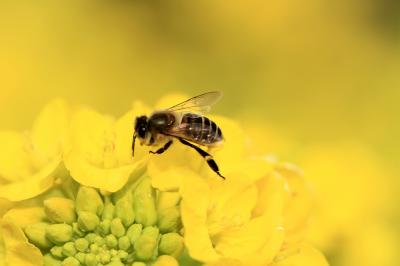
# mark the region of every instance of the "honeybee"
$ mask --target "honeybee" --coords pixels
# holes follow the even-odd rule
[[[162,147],[155,151],[149,151],[153,154],[162,154],[171,146],[174,140],[177,140],[183,144],[194,149],[204,158],[211,169],[222,178],[225,179],[220,173],[218,165],[210,154],[194,144],[209,147],[219,146],[224,140],[221,129],[211,120],[203,115],[210,110],[211,106],[220,100],[222,96],[221,92],[215,91],[205,93],[194,97],[173,106],[167,109],[154,112],[148,117],[144,115],[136,117],[132,145],[132,156],[134,156],[135,141],[138,136],[141,145],[156,146],[165,143]]]

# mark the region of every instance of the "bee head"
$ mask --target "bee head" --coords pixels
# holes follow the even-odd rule
[[[146,136],[147,131],[148,133],[148,120],[147,116],[139,116],[141,117],[137,117],[135,123],[135,133],[139,138],[144,139]]]
[[[148,120],[147,116],[139,116],[138,118],[137,116],[135,123],[135,127],[133,136],[132,149],[132,158],[134,155],[135,143],[136,137],[139,137],[141,144],[143,144],[148,136],[149,136],[148,125]]]

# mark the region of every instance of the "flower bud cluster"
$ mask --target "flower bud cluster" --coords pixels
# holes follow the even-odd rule
[[[137,181],[133,189],[114,193],[107,195],[103,195],[93,188],[81,186],[76,196],[75,200],[59,197],[50,198],[44,201],[43,206],[47,219],[39,223],[30,225],[24,228],[25,233],[30,242],[39,248],[44,256],[44,266],[54,266],[58,265],[67,266],[83,265],[92,266],[107,265],[111,266],[124,265],[162,265],[166,262],[178,265],[176,260],[182,253],[184,248],[183,239],[181,235],[181,225],[179,207],[179,197],[176,193],[155,191],[147,177]]]

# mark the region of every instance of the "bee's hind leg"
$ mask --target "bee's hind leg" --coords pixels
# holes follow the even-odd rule
[[[220,174],[218,165],[217,164],[211,155],[205,151],[189,142],[183,139],[179,138],[177,139],[179,139],[181,143],[194,149],[204,158],[211,169],[222,178],[225,179],[225,177]]]
[[[156,154],[161,154],[167,150],[171,145],[174,142],[171,140],[169,140],[164,146],[155,151],[149,151],[149,153]]]

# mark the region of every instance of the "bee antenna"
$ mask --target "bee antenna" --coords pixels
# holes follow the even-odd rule
[[[134,156],[135,142],[136,138],[136,134],[133,135],[132,150],[132,159]]]

